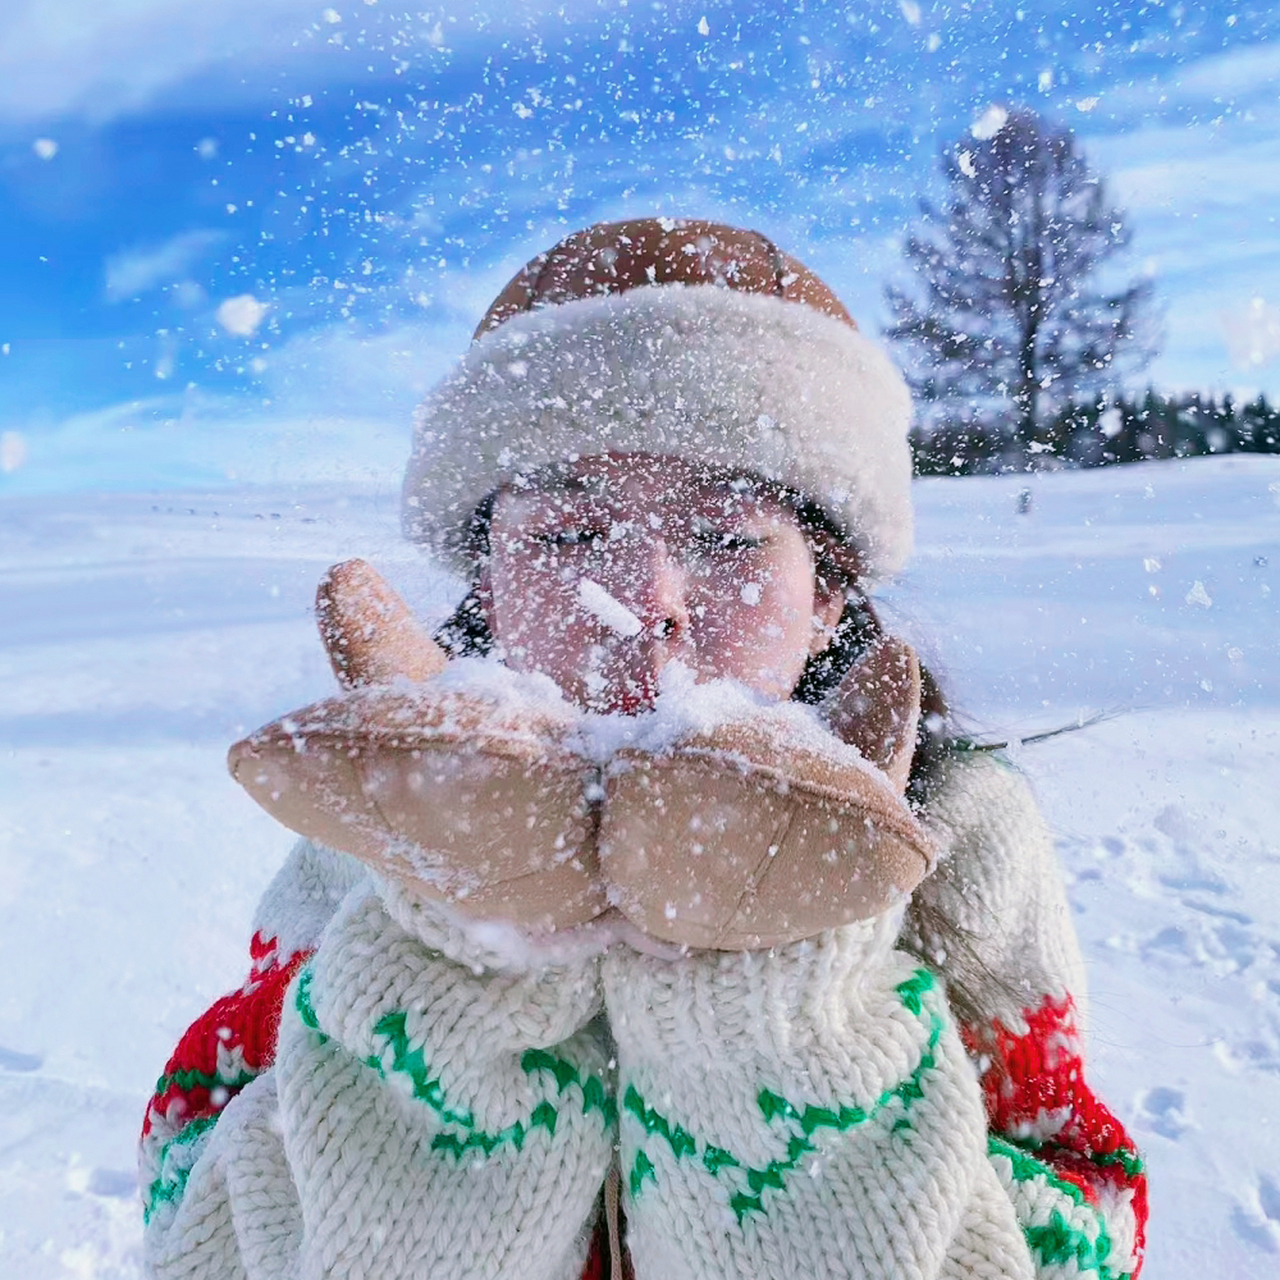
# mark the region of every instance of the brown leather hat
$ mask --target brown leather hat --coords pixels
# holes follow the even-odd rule
[[[772,295],[807,304],[856,328],[855,322],[830,288],[801,262],[780,250],[763,234],[701,219],[642,218],[595,225],[572,234],[526,264],[496,297],[474,333],[476,339],[521,312],[600,294],[622,293],[633,288],[674,283],[711,284],[740,291]]]

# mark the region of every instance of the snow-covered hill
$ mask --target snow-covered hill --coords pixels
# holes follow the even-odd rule
[[[1091,1023],[1097,1081],[1147,1149],[1153,1197],[1148,1280],[1198,1275],[1274,1276],[1280,1259],[1280,1041],[1280,459],[1235,457],[1025,478],[934,480],[919,483],[919,550],[909,574],[884,595],[891,613],[947,676],[952,699],[978,734],[1019,737],[1105,710],[1112,720],[1014,752],[1033,778],[1056,828],[1092,976]],[[0,1274],[20,1280],[137,1276],[139,1224],[132,1159],[145,1094],[186,1021],[241,978],[249,912],[290,840],[231,783],[222,764],[226,746],[246,730],[333,687],[307,611],[316,579],[328,562],[359,553],[381,565],[426,615],[440,616],[454,590],[399,541],[392,490],[314,488],[8,499],[0,511]]]

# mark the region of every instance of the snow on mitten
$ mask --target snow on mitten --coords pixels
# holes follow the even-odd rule
[[[928,1277],[1005,1280],[1034,1274],[1013,1210],[989,1162],[982,1097],[942,992],[930,973],[891,947],[900,916],[890,913],[766,952],[696,952],[668,961],[615,947],[602,962],[605,1003],[616,1044],[622,1177],[629,1249],[638,1276],[678,1280],[765,1280]]]
[[[806,709],[791,703],[735,706],[652,750],[643,744],[617,752],[607,769],[599,836],[600,863],[612,903],[638,928],[664,941],[728,950],[774,946],[881,913],[901,903],[933,866],[932,843],[903,799],[920,706],[919,664],[910,648],[894,640],[878,646],[849,674],[828,709],[834,733]],[[695,706],[707,692],[691,689],[684,700]]]
[[[443,901],[478,918],[501,918],[535,931],[553,931],[591,920],[607,908],[593,844],[594,817],[586,794],[596,771],[563,745],[578,715],[543,683],[479,663],[447,664],[389,585],[361,561],[332,569],[320,587],[317,609],[323,638],[346,694],[317,703],[271,723],[230,748],[230,772],[266,810],[291,829],[358,858],[422,896]]]
[[[394,885],[353,889],[291,990],[282,1016],[275,1070],[284,1146],[303,1210],[302,1274],[383,1280],[427,1276],[575,1280],[581,1273],[600,1189],[613,1156],[615,1113],[602,1034],[594,1019],[599,1009],[598,966],[593,960],[527,971],[483,967],[488,958],[429,905],[407,897]]]

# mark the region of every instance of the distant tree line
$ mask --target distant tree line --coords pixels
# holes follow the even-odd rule
[[[951,420],[912,430],[911,442],[915,472],[919,475],[990,474],[1071,467],[1090,467],[1147,460],[1234,453],[1280,453],[1280,408],[1274,407],[1262,396],[1240,405],[1228,394],[1219,399],[1194,393],[1168,396],[1149,388],[1141,398],[1109,400],[1099,395],[1086,404],[1069,404],[1048,421],[1002,430],[981,417],[969,422]]]

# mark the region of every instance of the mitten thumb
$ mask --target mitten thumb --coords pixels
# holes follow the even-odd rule
[[[897,791],[905,792],[915,747],[921,700],[920,662],[910,644],[887,635],[872,645],[850,670],[823,708],[832,733],[859,750],[865,759],[884,771]]]
[[[317,588],[316,611],[320,634],[338,680],[346,689],[391,683],[401,677],[417,684],[443,671],[448,657],[423,629],[401,597],[378,571],[363,559],[352,559],[330,567]]]

